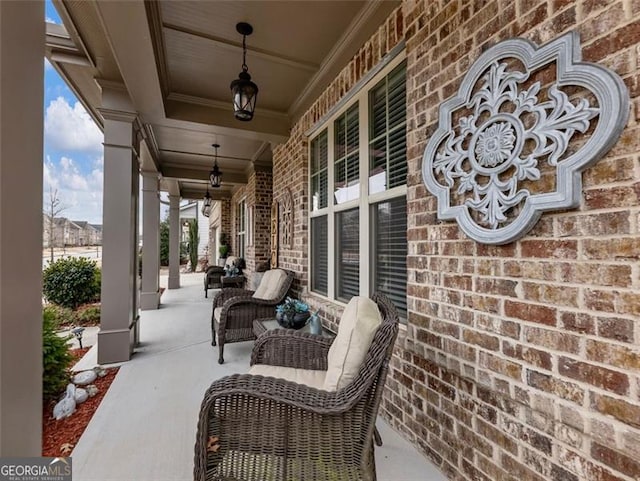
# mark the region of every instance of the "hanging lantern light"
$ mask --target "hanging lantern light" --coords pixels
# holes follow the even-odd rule
[[[209,174],[210,185],[214,188],[219,188],[221,185],[221,181],[222,173],[219,168],[217,162],[219,144],[212,144],[212,146],[215,150],[215,156],[214,165],[212,169]]]
[[[203,204],[201,212],[202,212],[203,216],[208,217],[210,216],[210,213],[212,205],[212,199],[210,195],[208,190],[208,186],[207,185],[207,190],[203,200]]]
[[[258,90],[257,85],[251,81],[251,77],[246,64],[246,36],[251,35],[253,31],[252,26],[247,23],[241,22],[236,25],[236,30],[243,35],[243,59],[242,70],[239,74],[239,78],[231,82],[230,86],[232,93],[234,112],[235,118],[242,121],[248,121],[252,120],[254,113]]]

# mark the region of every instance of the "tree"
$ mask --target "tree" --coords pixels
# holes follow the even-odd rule
[[[50,261],[54,263],[54,249],[56,237],[55,220],[67,207],[62,202],[59,196],[58,190],[51,187],[49,189],[49,199],[48,199],[43,212],[46,221],[45,236],[48,236],[50,252]]]
[[[169,266],[169,221],[165,219],[165,220],[160,223],[160,266]]]
[[[188,251],[189,257],[191,264],[191,271],[195,272],[197,267],[198,261],[198,254],[199,236],[198,223],[197,219],[191,219],[189,222],[189,229],[188,234],[189,238],[188,243]]]

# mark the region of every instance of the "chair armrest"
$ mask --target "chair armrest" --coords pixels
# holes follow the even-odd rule
[[[277,329],[266,332],[258,337],[253,347],[250,365],[261,364],[317,370],[327,370],[327,353],[334,339],[288,329]]]
[[[221,307],[228,300],[237,297],[248,298],[253,297],[254,291],[240,288],[225,288],[220,291],[216,296],[213,301],[213,307]]]

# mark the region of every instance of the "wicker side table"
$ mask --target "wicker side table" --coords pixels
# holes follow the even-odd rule
[[[222,288],[234,287],[239,288],[243,288],[245,281],[245,275],[240,275],[238,276],[222,276],[221,279]]]

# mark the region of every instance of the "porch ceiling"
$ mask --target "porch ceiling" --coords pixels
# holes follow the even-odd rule
[[[134,107],[145,127],[154,161],[141,167],[145,170],[159,170],[169,184],[177,185],[183,195],[196,196],[205,192],[207,175],[213,163],[212,143],[220,144],[218,162],[223,173],[223,193],[245,182],[254,164],[271,163],[271,146],[287,139],[292,124],[311,104],[363,43],[397,5],[399,1],[370,2],[362,0],[326,1],[322,0],[257,2],[240,0],[207,2],[191,1],[101,1],[53,0],[64,22],[64,28],[47,24],[47,57],[67,81],[101,127],[103,120],[99,111],[104,86],[124,84]],[[247,38],[249,72],[260,89],[255,117],[250,123],[233,119],[229,83],[239,75],[242,59],[242,38],[234,27],[240,20],[252,24],[255,32]]]

